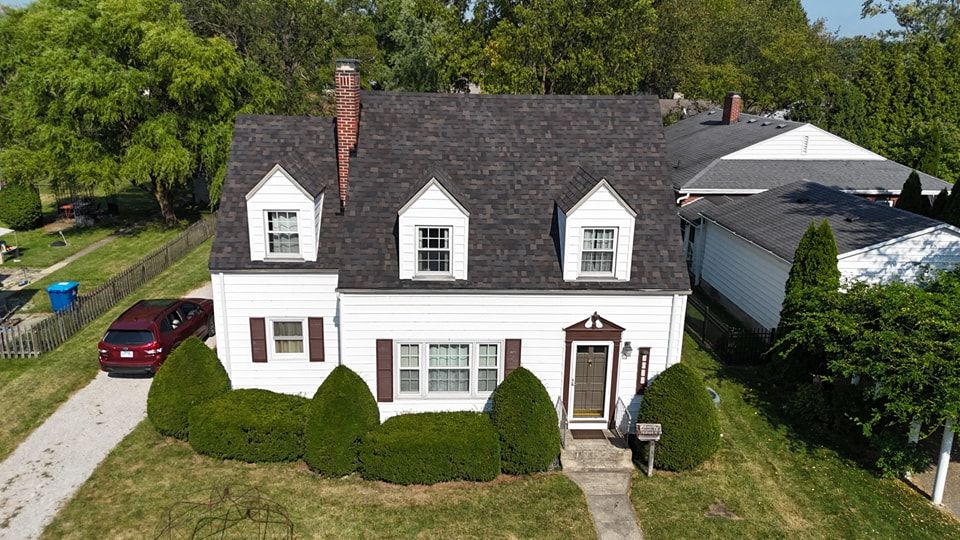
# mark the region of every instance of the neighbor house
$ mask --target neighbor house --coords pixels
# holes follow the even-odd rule
[[[797,246],[809,225],[828,220],[835,236],[838,249],[838,267],[843,281],[883,282],[897,279],[911,282],[926,272],[952,268],[960,262],[960,230],[950,225],[902,210],[872,203],[857,196],[815,183],[801,181],[719,205],[705,199],[680,209],[688,220],[702,219],[700,230],[688,245],[694,282],[750,327],[776,328],[785,294],[785,285]]]
[[[650,379],[680,359],[685,306],[690,287],[668,175],[658,103],[655,96],[526,96],[360,92],[357,63],[343,60],[336,67],[336,117],[240,116],[236,122],[210,264],[214,292],[218,352],[236,388],[255,387],[310,396],[338,363],[357,371],[376,395],[383,418],[406,412],[485,409],[496,386],[518,365],[532,370],[579,428],[599,428],[624,421]]]

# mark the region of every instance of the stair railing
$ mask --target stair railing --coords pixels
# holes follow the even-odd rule
[[[614,419],[614,430],[619,437],[626,440],[627,436],[634,428],[634,421],[630,412],[622,398],[618,398],[617,400]]]
[[[562,447],[566,448],[566,435],[569,425],[567,412],[561,398],[558,398],[555,405],[558,420],[558,424]]]

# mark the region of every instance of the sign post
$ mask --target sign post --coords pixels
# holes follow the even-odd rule
[[[643,442],[649,442],[648,460],[647,477],[652,476],[653,472],[655,448],[656,442],[660,439],[662,432],[662,426],[658,423],[638,423],[636,431],[637,440]]]

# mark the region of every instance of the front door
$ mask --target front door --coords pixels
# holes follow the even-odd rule
[[[573,419],[602,419],[604,415],[604,408],[607,373],[608,345],[578,345],[576,349],[573,412]]]

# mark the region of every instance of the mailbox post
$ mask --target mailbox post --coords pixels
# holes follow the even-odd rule
[[[636,431],[637,440],[643,442],[649,442],[648,460],[647,477],[652,476],[654,463],[655,445],[660,438],[662,433],[662,426],[658,423],[638,423]]]

